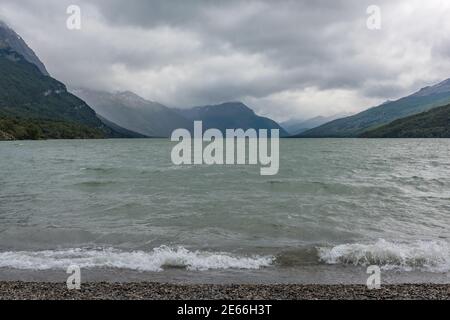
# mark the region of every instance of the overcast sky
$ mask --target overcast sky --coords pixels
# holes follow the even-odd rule
[[[446,0],[314,0],[268,1],[134,0],[0,0],[0,17],[18,32],[36,52],[54,77],[72,87],[86,87],[111,91],[130,90],[146,98],[175,107],[184,107],[242,100],[260,114],[270,116],[277,120],[356,112],[390,99],[394,99],[450,77],[450,1]],[[69,4],[79,5],[82,11],[82,30],[71,31],[66,28],[66,10]],[[377,4],[381,9],[381,30],[369,30],[366,25],[368,5]]]

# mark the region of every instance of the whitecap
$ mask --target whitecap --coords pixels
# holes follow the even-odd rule
[[[229,253],[211,252],[191,251],[183,247],[172,247],[162,246],[149,252],[139,251],[123,251],[112,248],[103,248],[95,249],[81,248],[54,250],[36,251],[30,251],[0,252],[0,267],[30,270],[39,270],[64,269],[71,265],[76,265],[82,268],[116,268],[143,271],[162,272],[164,268],[177,267],[200,271],[215,269],[257,269],[271,265],[275,258],[268,256],[237,256]]]
[[[450,272],[450,247],[448,242],[442,241],[422,241],[400,242],[392,242],[381,239],[376,242],[371,244],[356,243],[350,244],[344,244],[333,247],[324,247],[318,248],[319,256],[320,260],[327,264],[336,264],[362,266],[377,265],[386,270],[414,271],[415,270],[433,272]]]

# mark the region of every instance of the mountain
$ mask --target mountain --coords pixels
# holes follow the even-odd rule
[[[361,137],[370,138],[450,138],[450,105],[438,107],[426,112],[397,120],[387,125],[366,132],[361,135]]]
[[[107,119],[97,114],[97,117],[101,120],[103,124],[110,128],[120,136],[118,137],[127,138],[149,138],[148,136],[141,134],[131,130],[126,129]]]
[[[280,124],[289,134],[294,135],[300,134],[306,131],[324,124],[342,117],[345,115],[340,115],[336,115],[328,117],[320,116],[305,120],[294,120],[296,119],[286,121]]]
[[[131,137],[128,135],[124,135],[103,124],[94,111],[83,101],[68,92],[64,84],[42,73],[37,66],[31,63],[18,53],[9,48],[0,50],[0,136],[4,139],[54,139],[65,138],[69,139],[80,138]]]
[[[352,116],[332,121],[316,128],[307,131],[295,137],[356,137],[369,130],[374,129],[398,119],[406,117],[426,111],[436,107],[446,105],[450,103],[450,78],[436,85],[424,88],[413,94],[395,101],[389,101],[379,106],[367,110]]]
[[[113,93],[83,89],[75,89],[72,92],[84,100],[103,118],[113,122],[127,129],[152,137],[170,137],[173,131],[180,128],[184,128],[192,131],[194,121],[199,120],[203,121],[203,129],[216,128],[223,132],[227,129],[241,128],[244,129],[252,128],[259,129],[280,129],[280,135],[286,136],[288,134],[277,123],[267,118],[259,117],[249,108],[241,103],[227,103],[219,105],[196,107],[189,109],[172,109],[156,102],[149,101],[129,91],[125,92]]]
[[[246,130],[252,128],[257,130],[260,129],[279,129],[281,138],[289,135],[278,123],[268,118],[262,117],[255,114],[255,112],[244,104],[239,102],[229,102],[218,105],[213,105],[196,107],[189,109],[176,109],[180,114],[191,121],[202,121],[204,130],[215,128],[225,133],[227,129],[238,129],[238,128]]]
[[[101,91],[96,91],[85,89],[78,89],[71,91],[84,100],[103,118],[129,130],[151,137],[170,137],[174,130],[180,128],[189,128],[192,126],[190,122],[175,111],[163,105],[156,102],[149,101],[131,92],[110,93]]]
[[[64,84],[50,77],[44,65],[35,54],[27,45],[22,38],[4,23],[0,21],[0,140],[25,139],[65,139],[141,137],[141,135],[126,130],[114,124],[106,125],[98,118],[95,112],[83,101],[69,92]]]
[[[4,22],[0,21],[0,49],[10,49],[16,52],[25,58],[29,62],[37,66],[40,71],[43,75],[49,75],[44,65],[34,52],[17,33],[13,30]]]

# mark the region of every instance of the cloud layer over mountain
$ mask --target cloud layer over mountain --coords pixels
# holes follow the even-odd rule
[[[121,1],[117,0],[20,0],[1,0],[0,17],[20,33],[43,61],[52,75],[74,87],[86,86],[92,89],[111,90],[131,90],[148,99],[176,107],[211,104],[227,101],[243,101],[254,108],[258,113],[282,120],[292,117],[306,117],[358,111],[386,100],[405,95],[422,87],[450,77],[450,1],[422,0],[376,1],[382,11],[382,30],[369,30],[366,26],[367,8],[373,1],[360,0],[310,1],[306,0],[258,1],[222,1],[182,0],[160,1],[138,0]],[[66,9],[69,4],[78,4],[82,10],[82,30],[72,32],[66,28]]]

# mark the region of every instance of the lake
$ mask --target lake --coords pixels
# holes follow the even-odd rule
[[[382,281],[391,283],[406,282],[427,282],[450,283],[450,140],[285,139],[280,142],[280,171],[276,176],[260,176],[260,166],[174,166],[169,155],[175,143],[162,139],[139,139],[135,140],[16,141],[0,143],[0,280],[59,281],[67,277],[65,271],[71,264],[81,266],[83,278],[93,281],[157,281],[191,283],[365,283],[367,266],[378,265],[382,271]]]

